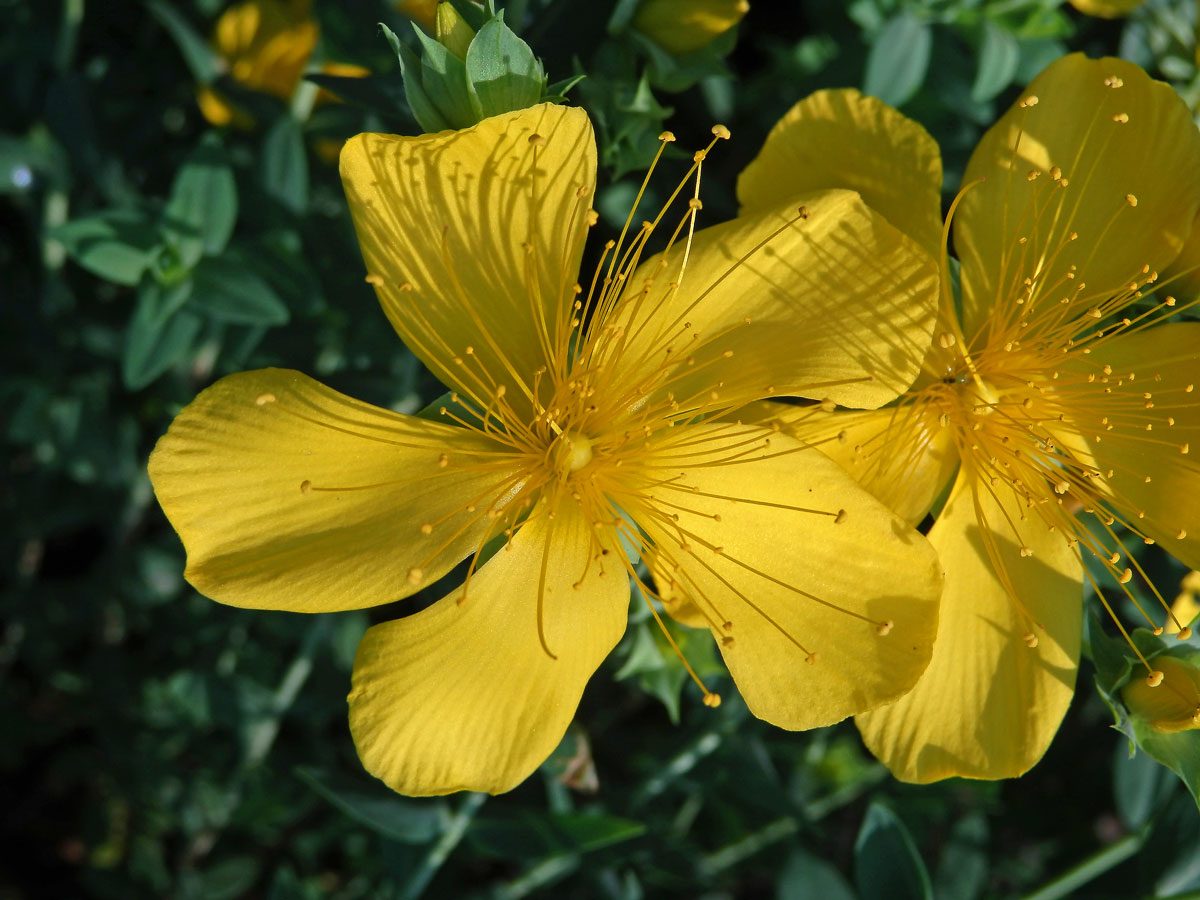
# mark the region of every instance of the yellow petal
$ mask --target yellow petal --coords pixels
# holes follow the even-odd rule
[[[951,430],[939,424],[937,410],[923,403],[903,402],[897,406],[867,411],[826,411],[819,405],[800,406],[763,400],[740,412],[737,417],[744,422],[777,423],[784,432],[828,455],[874,496],[911,524],[919,525],[958,468],[958,455]]]
[[[369,607],[402,598],[444,574],[483,542],[489,529],[488,509],[513,486],[515,467],[495,453],[500,446],[472,432],[394,413],[348,398],[295,371],[270,369],[228,376],[203,392],[177,416],[150,457],[149,470],[157,497],[188,551],[186,578],[204,595],[233,606],[319,612]]]
[[[804,197],[782,209],[750,215],[697,232],[680,286],[675,290],[684,247],[644,263],[631,279],[635,287],[654,277],[645,297],[631,298],[617,314],[624,336],[608,354],[628,379],[654,384],[656,378],[668,378],[664,387],[682,402],[704,402],[715,391],[723,403],[737,404],[776,394],[832,399],[850,407],[877,407],[891,400],[912,382],[931,337],[938,279],[932,258],[849,191],[830,191]],[[796,216],[801,203],[807,219]]]
[[[222,96],[208,86],[202,86],[197,91],[197,103],[204,117],[213,125],[217,127],[223,127],[230,124],[235,119],[237,112],[233,106]]]
[[[587,680],[623,635],[628,612],[629,580],[621,567],[601,575],[601,567],[588,561],[599,551],[590,525],[568,501],[551,518],[539,511],[468,582],[464,603],[461,589],[413,616],[374,626],[365,634],[356,656],[350,703],[350,725],[360,757],[368,770],[399,792],[411,795],[443,794],[462,789],[502,793],[522,782],[557,746],[573,716]],[[548,656],[538,636],[539,605],[547,646],[556,658]]]
[[[942,169],[938,145],[923,127],[876,98],[865,96],[853,88],[818,91],[795,105],[773,128],[759,153],[738,178],[737,191],[742,213],[775,207],[781,197],[832,188],[856,190],[868,206],[883,214],[889,222],[933,254],[940,253],[942,241],[941,195]]]
[[[1187,107],[1170,85],[1152,80],[1138,66],[1113,58],[1091,60],[1076,54],[1056,60],[1034,80],[1022,97],[980,141],[964,174],[964,186],[985,179],[967,191],[955,219],[955,242],[961,262],[964,297],[963,322],[968,339],[978,331],[995,306],[1006,306],[1030,287],[1049,304],[1065,296],[1089,307],[1122,290],[1145,270],[1161,271],[1179,252],[1200,206],[1200,136]]]
[[[595,145],[591,126],[583,110],[545,104],[490,118],[469,129],[413,138],[364,133],[348,141],[341,154],[341,174],[369,276],[390,321],[412,351],[445,383],[486,405],[498,384],[506,387],[508,403],[527,410],[535,371],[548,364],[548,347],[559,348],[578,270],[595,176]]]
[[[748,0],[641,0],[633,21],[634,28],[646,35],[670,53],[679,54],[698,50],[739,23],[750,7]]]
[[[1145,722],[1158,733],[1174,733],[1187,730],[1200,729],[1200,669],[1193,663],[1171,656],[1161,654],[1151,659],[1151,666],[1164,675],[1162,681],[1152,688],[1141,674],[1136,673],[1122,690],[1122,699],[1132,716]]]
[[[679,429],[682,437],[659,444],[652,462],[657,479],[646,486],[643,497],[621,502],[654,545],[664,567],[705,614],[736,684],[754,714],[783,728],[803,729],[827,725],[894,699],[912,686],[929,661],[942,582],[940,567],[927,541],[863,491],[829,459],[789,437],[761,427],[715,424]]]
[[[441,0],[393,0],[392,6],[400,13],[423,26],[429,34],[433,35],[436,9]]]
[[[1163,291],[1181,298],[1192,298],[1200,296],[1200,214],[1198,214],[1192,225],[1189,235],[1177,257],[1161,274],[1159,283]]]
[[[1125,379],[1109,393],[1098,394],[1104,405],[1076,411],[1070,418],[1093,423],[1103,414],[1114,427],[1110,430],[1096,425],[1095,430],[1082,432],[1092,463],[1105,475],[1092,483],[1114,501],[1115,513],[1190,567],[1200,567],[1200,417],[1200,322],[1175,322],[1103,341],[1090,355],[1073,363],[1072,368],[1095,372],[1107,364],[1118,377],[1134,372],[1136,380]]]
[[[1001,488],[999,497],[964,466],[949,501],[929,534],[946,570],[946,582],[932,662],[914,689],[895,703],[856,718],[867,747],[901,780],[924,783],[955,776],[990,779],[1018,776],[1042,758],[1072,698],[1079,649],[1082,617],[1082,567],[1061,534],[1050,532],[1038,517],[1023,518],[1022,504]],[[1015,603],[1004,586],[1006,578],[1021,604]],[[1027,646],[1026,635],[1037,636],[1036,648]]]
[[[1070,4],[1081,12],[1087,15],[1104,18],[1117,18],[1127,15],[1146,0],[1069,0]]]

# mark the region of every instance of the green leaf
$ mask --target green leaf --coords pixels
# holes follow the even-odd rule
[[[245,896],[258,878],[259,862],[251,856],[237,856],[214,863],[201,873],[199,896],[205,900],[232,900]]]
[[[171,286],[164,286],[147,277],[141,284],[134,314],[128,327],[122,363],[122,377],[127,389],[136,390],[146,386],[179,360],[191,347],[202,325],[201,318],[182,308],[191,295],[192,285],[190,280]]]
[[[290,312],[268,283],[248,268],[233,259],[218,257],[203,260],[194,271],[194,289],[191,304],[194,309],[202,311],[217,320],[239,324],[268,326],[285,324],[290,319]]]
[[[874,96],[895,107],[899,107],[912,98],[924,81],[929,64],[932,41],[931,28],[908,9],[890,18],[876,36],[868,54],[863,86],[864,92]]]
[[[299,123],[290,116],[279,116],[267,133],[263,143],[260,165],[260,178],[265,192],[292,213],[302,213],[307,206],[309,179],[308,162],[304,139]]]
[[[856,895],[844,876],[828,861],[803,850],[794,850],[790,856],[778,880],[776,900],[811,900],[816,897],[825,900],[856,900]]]
[[[237,219],[238,201],[235,179],[220,138],[215,132],[208,132],[185,161],[175,178],[164,214],[164,225],[172,235],[182,263],[190,269],[203,255],[217,255],[226,247]]]
[[[147,0],[147,6],[150,12],[169,33],[178,46],[186,64],[197,82],[207,85],[215,79],[218,71],[217,57],[209,42],[199,35],[185,18],[172,6],[160,0]]]
[[[640,836],[647,829],[643,823],[614,815],[583,813],[544,814],[524,810],[501,817],[477,817],[468,833],[468,841],[477,852],[501,858],[533,859],[594,850]]]
[[[886,897],[898,900],[932,900],[932,888],[926,868],[905,826],[890,809],[875,800],[869,807],[856,841],[854,865],[855,879],[860,897]]]
[[[162,244],[162,235],[149,217],[137,209],[106,211],[73,220],[52,230],[50,236],[62,243],[68,254],[76,263],[99,277],[122,285],[136,286],[144,273],[154,260]]]
[[[978,52],[978,64],[974,81],[971,90],[971,98],[979,104],[992,99],[1011,84],[1016,74],[1020,60],[1020,49],[1016,40],[1009,31],[989,19],[983,22],[982,40]]]
[[[546,84],[544,73],[541,66],[530,47],[505,24],[500,15],[483,25],[472,41],[466,57],[466,75],[477,103],[480,117],[487,117],[532,106],[540,101]]]
[[[428,842],[441,833],[448,817],[448,811],[444,800],[417,800],[400,797],[378,782],[369,782],[310,767],[300,767],[295,770],[297,777],[326,800],[355,820],[388,839],[407,844],[419,844]]]
[[[1122,822],[1128,830],[1135,831],[1145,825],[1169,797],[1169,792],[1172,782],[1166,769],[1160,765],[1147,753],[1135,753],[1131,755],[1126,741],[1120,740],[1116,744],[1113,767],[1113,794],[1117,810]]]

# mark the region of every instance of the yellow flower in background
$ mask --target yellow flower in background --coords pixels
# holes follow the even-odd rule
[[[681,54],[697,50],[705,46],[738,24],[750,8],[748,0],[641,0],[633,19],[633,27],[672,54]]]
[[[678,223],[662,225],[665,212],[607,244],[594,276],[577,282],[595,180],[596,152],[591,126],[582,110],[542,105],[489,119],[468,130],[412,138],[367,134],[351,139],[342,154],[342,176],[371,282],[391,323],[410,349],[453,391],[435,421],[369,406],[289,370],[252,371],[221,379],[181,412],[150,457],[156,495],[186,546],[188,581],[215,601],[247,607],[323,613],[390,603],[435,583],[469,557],[467,573],[438,588],[444,597],[422,612],[371,627],[358,649],[350,699],[350,726],[366,768],[408,795],[508,790],[532,773],[562,739],[588,678],[624,634],[634,568],[620,545],[650,551],[694,596],[744,697],[756,715],[787,728],[817,727],[888,701],[908,690],[928,663],[942,576],[927,542],[818,452],[768,427],[711,420],[770,393],[819,397],[854,406],[879,406],[913,379],[932,330],[937,278],[933,260],[849,191],[816,193],[735,222],[692,233],[700,201],[692,199]],[[674,235],[665,254],[640,263],[647,238],[662,230]]]
[[[863,484],[914,525],[935,509],[936,520],[929,534],[947,573],[934,659],[915,689],[901,700],[856,719],[867,746],[901,779],[922,782],[953,776],[992,778],[1020,775],[1041,758],[1071,700],[1080,642],[1084,554],[1095,558],[1132,600],[1134,578],[1163,600],[1129,552],[1130,544],[1157,542],[1191,567],[1200,564],[1200,468],[1190,448],[1200,443],[1200,323],[1168,321],[1194,299],[1176,299],[1159,275],[1180,252],[1200,202],[1200,135],[1176,92],[1126,61],[1070,56],[1054,62],[980,142],[969,163],[952,225],[961,268],[961,309],[957,312],[947,262],[937,336],[921,377],[893,408],[865,413],[776,408],[756,415],[787,421],[790,434],[823,447]],[[781,121],[739,183],[739,198],[751,210],[791,188],[850,187],[925,247],[939,245],[941,165],[936,144],[922,128],[883,104],[850,91],[831,91],[804,100]],[[1151,628],[1170,616],[1146,609]]]
[[[1102,18],[1117,18],[1127,15],[1146,1],[1144,0],[1069,0],[1070,4],[1084,14]]]
[[[433,34],[435,26],[436,11],[442,0],[394,0],[393,7],[396,11],[422,26],[429,34]]]
[[[270,95],[285,101],[290,100],[307,67],[320,35],[319,26],[311,17],[309,0],[248,0],[228,8],[219,18],[213,36],[213,48],[226,65],[229,76],[246,89]],[[249,115],[212,87],[207,85],[200,88],[197,99],[203,115],[213,125],[220,127],[232,124],[249,128],[254,122]],[[320,69],[325,74],[347,77],[363,77],[369,73],[363,67],[345,63],[326,63]],[[332,100],[333,95],[321,90],[317,101]]]

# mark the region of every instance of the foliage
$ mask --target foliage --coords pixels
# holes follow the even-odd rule
[[[408,22],[385,4],[313,2],[323,32],[317,55],[364,65],[368,78],[313,75],[289,102],[240,90],[207,43],[222,0],[151,0],[144,4],[0,3],[0,226],[3,461],[0,665],[5,795],[0,893],[7,897],[220,898],[637,897],[942,897],[1179,896],[1200,890],[1195,802],[1150,743],[1130,758],[1127,739],[1107,729],[1122,677],[1096,651],[1110,640],[1091,630],[1098,694],[1085,663],[1076,702],[1050,754],[1023,780],[900,785],[866,755],[852,726],[788,735],[750,717],[706,644],[675,634],[701,675],[724,687],[720,710],[706,709],[638,605],[624,643],[589,688],[574,730],[540,774],[509,795],[399,798],[363,774],[347,735],[344,695],[366,612],[307,618],[218,607],[183,582],[183,550],[152,498],[144,463],[154,440],[199,389],[226,373],[275,364],[303,370],[352,395],[410,413],[422,409],[441,389],[389,332],[366,283],[331,154],[348,135],[367,130],[418,133],[421,111],[407,107],[397,59],[374,23],[381,20],[416,54]],[[897,104],[928,127],[945,150],[950,195],[978,136],[1045,62],[1069,50],[1124,54],[1198,101],[1194,3],[1151,0],[1128,21],[1091,21],[1052,0],[817,0],[785,5],[759,0],[739,27],[698,50],[675,56],[634,30],[631,1],[513,0],[504,13],[505,32],[529,45],[551,83],[584,76],[573,95],[596,121],[605,171],[596,203],[603,227],[619,226],[664,127],[695,149],[719,120],[735,135],[704,163],[704,215],[713,223],[734,213],[733,182],[779,114],[818,87],[853,84]],[[252,127],[210,128],[195,105],[197,86],[212,82],[253,112]],[[1158,548],[1142,548],[1140,561],[1169,592],[1184,573]],[[345,101],[317,98],[318,84]]]

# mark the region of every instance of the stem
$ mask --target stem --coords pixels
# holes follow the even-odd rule
[[[1068,896],[1078,888],[1088,883],[1136,854],[1144,844],[1146,836],[1145,831],[1139,831],[1125,837],[1095,853],[1052,881],[1033,893],[1026,895],[1022,900],[1055,900]]]
[[[397,896],[397,900],[415,900],[420,897],[429,883],[461,840],[478,810],[489,796],[482,793],[468,793],[457,811],[451,818],[437,843],[432,847]]]

